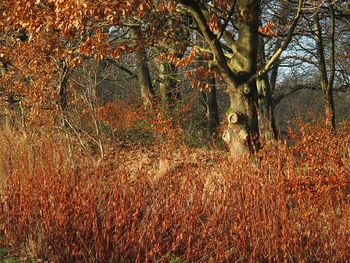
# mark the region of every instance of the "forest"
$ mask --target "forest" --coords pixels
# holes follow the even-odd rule
[[[349,262],[350,253],[350,2],[345,0],[18,0],[0,0],[0,262],[167,262],[174,263],[207,262]]]

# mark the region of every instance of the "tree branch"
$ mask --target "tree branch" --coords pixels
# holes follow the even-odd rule
[[[212,51],[214,58],[213,60],[219,69],[219,73],[226,83],[232,83],[236,87],[236,80],[237,76],[231,71],[228,65],[223,51],[220,42],[217,38],[215,34],[210,30],[207,24],[207,21],[202,11],[202,10],[197,1],[185,0],[179,0],[185,6],[186,6],[193,17],[196,21],[198,26],[210,48]]]
[[[273,55],[270,59],[261,70],[260,70],[249,79],[249,82],[252,82],[263,75],[270,70],[273,65],[280,56],[282,53],[288,46],[293,36],[293,33],[296,27],[302,13],[302,9],[304,2],[304,0],[299,0],[299,2],[296,16],[295,17],[285,40],[281,46]]]

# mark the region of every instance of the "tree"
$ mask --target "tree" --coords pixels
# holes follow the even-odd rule
[[[132,25],[131,28],[131,35],[136,46],[135,49],[136,64],[138,81],[139,83],[141,94],[143,105],[145,109],[149,109],[153,108],[155,101],[155,93],[153,88],[152,81],[148,65],[147,52],[145,48],[142,44],[138,46],[138,43],[142,43],[143,40],[141,26],[139,25]]]
[[[223,136],[229,147],[231,154],[235,157],[241,156],[247,149],[251,151],[256,147],[259,134],[257,111],[256,107],[258,94],[256,84],[256,79],[261,77],[268,72],[273,64],[288,45],[292,37],[293,32],[300,17],[303,1],[299,1],[296,14],[285,40],[281,46],[266,64],[259,71],[257,67],[259,28],[260,3],[257,1],[236,1],[230,6],[224,1],[214,1],[213,4],[202,1],[195,1],[181,0],[180,2],[192,16],[196,23],[198,29],[207,43],[214,58],[211,62],[209,66],[216,69],[221,78],[225,81],[231,102],[230,110],[227,113],[228,127]],[[236,40],[229,28],[230,23],[236,30],[239,36]],[[229,53],[225,52],[224,41],[229,50]]]
[[[161,60],[158,62],[159,78],[159,87],[160,97],[162,101],[164,107],[168,109],[172,109],[177,101],[181,100],[181,93],[178,84],[179,82],[177,77],[178,69],[175,64],[165,60]],[[166,37],[164,41],[161,41],[160,45],[155,47],[158,50],[163,53],[173,54],[175,59],[180,61],[184,54],[181,50],[180,45],[185,46],[190,44],[187,40],[189,37],[190,32],[184,28],[175,21],[175,23],[170,17],[164,16],[162,23],[163,25],[161,29],[165,31],[173,28],[172,32],[167,32],[165,35]]]

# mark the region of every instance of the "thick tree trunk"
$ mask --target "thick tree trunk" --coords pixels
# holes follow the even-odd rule
[[[247,84],[243,84],[241,89],[231,90],[229,94],[231,104],[229,109],[226,114],[228,122],[228,126],[223,135],[223,139],[227,144],[232,157],[236,159],[243,155],[256,150],[258,143],[259,136],[257,115],[256,106],[255,100],[251,97],[250,92],[252,85]]]
[[[215,78],[211,78],[207,81],[211,84],[212,88],[211,89],[206,91],[202,91],[202,95],[204,102],[207,126],[208,137],[214,139],[215,139],[219,125],[219,116],[217,100],[215,82]]]
[[[155,97],[155,93],[153,88],[152,81],[147,61],[148,61],[147,57],[147,53],[144,47],[140,46],[142,47],[137,47],[137,50],[135,52],[137,72],[138,82],[140,87],[142,102],[145,109],[151,109],[154,105]],[[143,39],[142,38],[141,30],[139,26],[135,26],[131,28],[131,34],[135,41]]]
[[[257,70],[258,40],[258,28],[259,6],[258,1],[248,0],[238,0],[236,5],[238,13],[238,18],[237,27],[240,33],[236,43],[237,57],[241,57],[241,60],[231,60],[229,65],[232,72],[237,72],[238,77],[236,83],[229,83],[229,92],[231,104],[230,108],[227,113],[228,123],[228,129],[224,132],[223,137],[228,146],[232,157],[236,159],[241,157],[245,153],[255,151],[258,146],[259,134],[257,107],[257,89],[255,81],[251,82],[248,79],[255,74]]]

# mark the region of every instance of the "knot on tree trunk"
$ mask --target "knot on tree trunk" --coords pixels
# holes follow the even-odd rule
[[[238,158],[247,153],[248,153],[247,148],[248,141],[249,135],[248,129],[246,124],[247,122],[245,115],[239,112],[232,112],[227,116],[228,122],[228,128],[224,132],[222,138],[226,143],[231,154],[233,158]]]
[[[241,113],[237,112],[234,112],[230,113],[227,117],[229,125],[230,124],[244,124],[246,121],[246,117]]]

